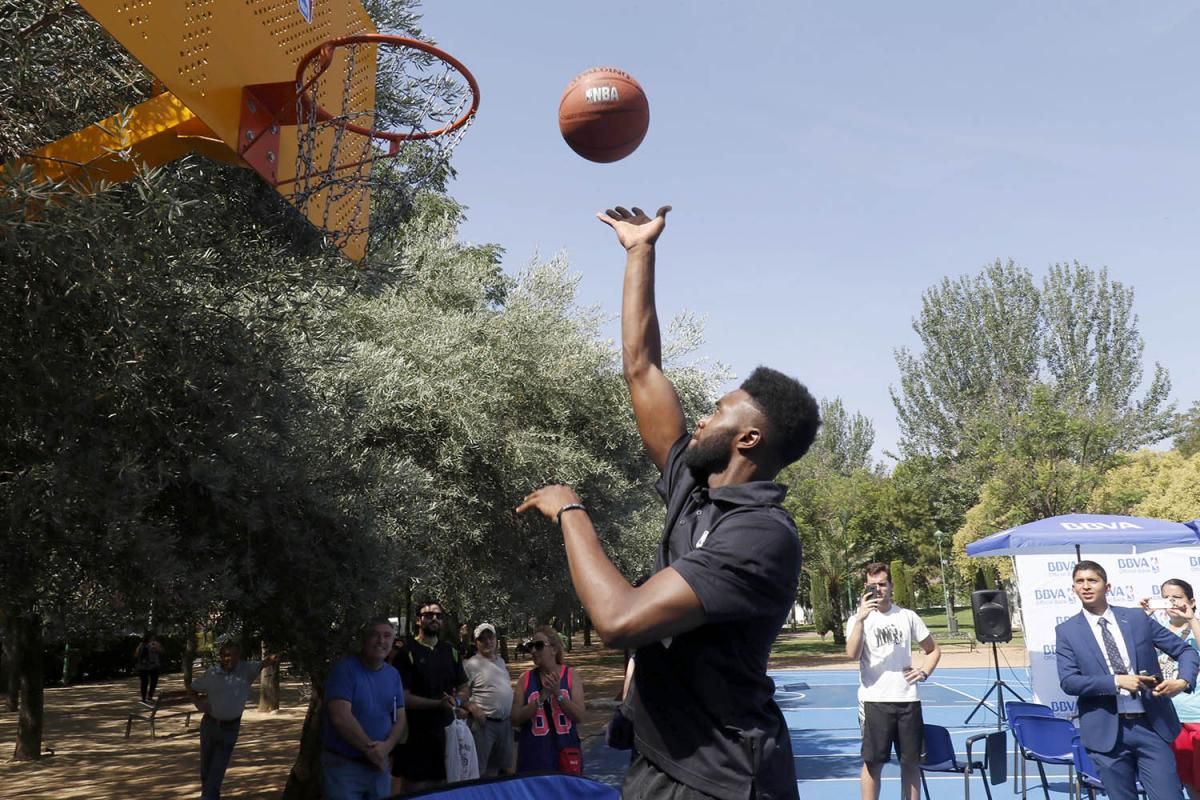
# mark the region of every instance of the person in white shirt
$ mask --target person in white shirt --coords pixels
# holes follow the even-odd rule
[[[471,728],[475,742],[480,776],[487,777],[513,773],[513,728],[509,717],[513,702],[513,682],[505,662],[498,653],[495,626],[485,622],[477,626],[474,631],[476,653],[462,663],[468,677],[470,694],[465,707],[471,716]]]
[[[940,659],[940,649],[918,614],[892,603],[892,585],[888,564],[874,561],[865,568],[866,589],[856,613],[846,624],[846,654],[860,661],[859,714],[863,738],[860,789],[862,800],[878,800],[882,767],[894,748],[901,765],[901,800],[919,800],[920,765],[924,748],[923,718],[916,684],[927,680]],[[924,653],[923,665],[914,669],[912,662],[912,647],[916,642]]]

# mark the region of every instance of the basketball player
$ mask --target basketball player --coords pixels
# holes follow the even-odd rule
[[[800,542],[792,519],[781,506],[786,490],[771,479],[808,450],[819,426],[818,404],[804,386],[779,372],[759,366],[739,388],[722,397],[689,437],[679,396],[662,371],[660,333],[654,301],[655,249],[670,207],[662,207],[654,217],[619,207],[597,216],[615,232],[626,253],[622,319],[624,372],[643,445],[662,475],[657,487],[667,503],[667,522],[653,577],[635,589],[622,577],[604,553],[583,503],[569,486],[549,486],[529,494],[517,511],[536,509],[562,526],[571,577],[582,602],[607,646],[638,648],[630,701],[638,755],[626,776],[623,798],[719,798],[726,800],[797,798],[797,787],[787,726],[773,698],[774,684],[765,674],[770,648],[794,602],[800,566]]]

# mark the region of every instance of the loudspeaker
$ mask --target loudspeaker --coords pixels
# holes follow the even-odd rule
[[[1009,642],[1013,639],[1007,594],[1001,590],[980,590],[972,593],[972,608],[976,640],[982,643]]]

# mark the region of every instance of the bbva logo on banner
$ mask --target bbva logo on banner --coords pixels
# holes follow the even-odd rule
[[[1129,530],[1143,530],[1143,528],[1137,524],[1125,521],[1119,522],[1061,522],[1060,525],[1064,530],[1075,531]]]

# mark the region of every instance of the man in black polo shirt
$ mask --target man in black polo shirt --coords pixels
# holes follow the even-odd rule
[[[667,522],[654,576],[635,589],[607,559],[581,500],[568,486],[547,486],[527,496],[517,511],[535,509],[562,525],[572,582],[607,646],[638,648],[630,702],[638,755],[626,776],[622,798],[704,798],[773,800],[798,797],[788,728],[773,698],[774,683],[765,675],[770,648],[794,602],[800,566],[799,538],[793,521],[780,505],[787,489],[771,481],[778,472],[808,451],[820,422],[817,403],[801,383],[761,366],[738,389],[722,397],[689,438],[679,397],[662,371],[660,334],[654,302],[655,245],[670,207],[661,208],[654,218],[618,207],[598,216],[615,231],[627,254],[622,315],[623,369],[642,441],[663,476],[657,487],[667,502]]]
[[[410,638],[396,655],[392,663],[400,673],[405,692],[405,708],[409,728],[407,741],[395,748],[393,764],[393,793],[414,792],[438,786],[445,782],[445,729],[456,717],[464,718],[468,715],[462,707],[466,698],[468,680],[456,647],[440,637],[444,622],[444,612],[440,603],[430,600],[419,607],[419,636]]]

